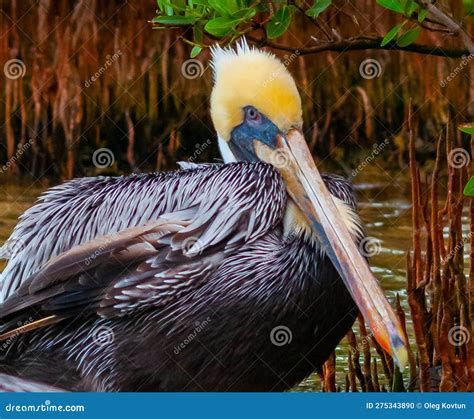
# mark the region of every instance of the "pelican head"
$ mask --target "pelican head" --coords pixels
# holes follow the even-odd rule
[[[290,197],[299,209],[337,270],[380,345],[392,356],[401,368],[407,363],[406,339],[398,318],[392,309],[366,261],[361,255],[317,169],[302,133],[302,111],[301,100],[294,80],[283,63],[270,53],[251,47],[244,40],[235,49],[215,47],[212,52],[212,64],[214,72],[214,85],[211,98],[211,116],[218,135],[220,149],[225,162],[238,161],[262,161],[272,164],[280,171]]]
[[[236,50],[231,49],[213,48],[213,54],[214,86],[211,97],[211,116],[218,135],[221,152],[226,161],[238,159],[236,155],[241,153],[247,146],[251,146],[252,138],[257,130],[265,134],[268,144],[273,141],[277,132],[286,132],[292,128],[302,129],[302,109],[300,96],[293,78],[281,61],[271,54],[255,48],[250,48],[244,40],[238,45]]]

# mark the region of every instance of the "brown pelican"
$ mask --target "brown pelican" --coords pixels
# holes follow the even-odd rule
[[[0,309],[3,345],[0,361],[0,372],[70,390],[95,391],[275,391],[289,389],[322,365],[353,323],[359,308],[383,348],[402,366],[406,362],[405,341],[401,326],[357,246],[362,230],[350,184],[340,176],[319,174],[303,138],[301,101],[294,81],[283,64],[270,53],[250,48],[244,41],[235,49],[213,49],[214,86],[211,99],[211,111],[225,165],[188,165],[175,172],[77,179],[47,190],[22,216],[7,245],[21,239],[22,246],[15,246],[2,276],[4,302]]]

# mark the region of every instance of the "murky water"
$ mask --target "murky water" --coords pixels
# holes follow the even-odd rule
[[[19,215],[29,208],[45,188],[39,184],[35,184],[22,186],[14,185],[0,185],[0,243],[3,243],[9,236],[17,222]],[[0,266],[3,268],[3,262]]]
[[[374,175],[367,174],[357,179],[356,186],[359,203],[360,214],[366,226],[366,234],[374,239],[369,242],[368,252],[374,254],[370,259],[370,264],[374,272],[379,279],[389,298],[392,302],[397,294],[405,295],[406,252],[411,246],[411,220],[409,183],[405,171],[393,174],[381,173]],[[24,187],[5,185],[0,187],[0,243],[4,242],[11,232],[16,223],[18,216],[31,205],[44,188],[39,185]],[[346,368],[347,343],[343,340],[337,349],[337,383],[344,383],[344,376]],[[320,387],[318,376],[314,374],[294,389],[298,391],[319,391]]]

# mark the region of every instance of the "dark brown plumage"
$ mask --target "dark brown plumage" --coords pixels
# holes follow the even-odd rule
[[[14,336],[1,354],[1,371],[70,390],[97,391],[274,391],[288,389],[321,366],[353,322],[357,309],[340,278],[315,239],[304,230],[284,230],[286,191],[278,172],[266,163],[241,163],[201,167],[176,172],[113,178],[78,179],[47,191],[35,206],[26,212],[12,236],[24,239],[23,249],[12,257],[3,275],[5,301],[0,312],[4,332],[47,316],[58,323]],[[355,207],[350,184],[338,176],[324,176],[325,183],[332,194]]]

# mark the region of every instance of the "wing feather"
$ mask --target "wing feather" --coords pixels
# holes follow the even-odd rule
[[[33,308],[45,315],[71,315],[79,311],[92,311],[104,317],[124,316],[138,310],[163,306],[198,287],[208,279],[226,256],[235,252],[242,246],[259,238],[276,227],[282,221],[286,200],[286,192],[278,172],[270,166],[262,163],[238,163],[214,168],[190,170],[200,177],[200,190],[181,191],[173,186],[167,193],[172,194],[188,193],[188,199],[162,198],[182,204],[173,211],[157,214],[154,220],[143,225],[133,226],[80,243],[49,259],[44,266],[22,281],[22,285],[4,303],[0,310],[0,318],[5,319],[20,315],[22,311]],[[114,191],[114,200],[122,200],[121,195]],[[269,184],[274,192],[270,200],[268,196]],[[123,207],[120,214],[130,214],[129,210]],[[127,201],[129,206],[135,204],[133,199]],[[189,171],[185,171],[185,176],[189,179]],[[66,234],[77,229],[68,229]]]
[[[0,392],[65,392],[65,390],[55,387],[18,377],[1,373],[0,374]]]
[[[30,276],[41,269],[50,259],[76,246],[102,236],[106,236],[134,226],[141,226],[154,221],[165,214],[188,209],[198,205],[202,214],[207,214],[207,207],[214,203],[222,208],[226,200],[243,199],[238,193],[256,188],[250,195],[259,193],[262,198],[262,184],[258,182],[258,176],[269,177],[270,183],[275,181],[276,171],[269,166],[258,163],[238,163],[230,165],[192,165],[191,169],[171,172],[144,174],[116,177],[101,177],[76,179],[48,190],[41,196],[36,204],[25,212],[0,253],[8,256],[9,262],[0,276],[1,292],[0,302],[10,296]],[[281,186],[281,182],[275,182]]]

